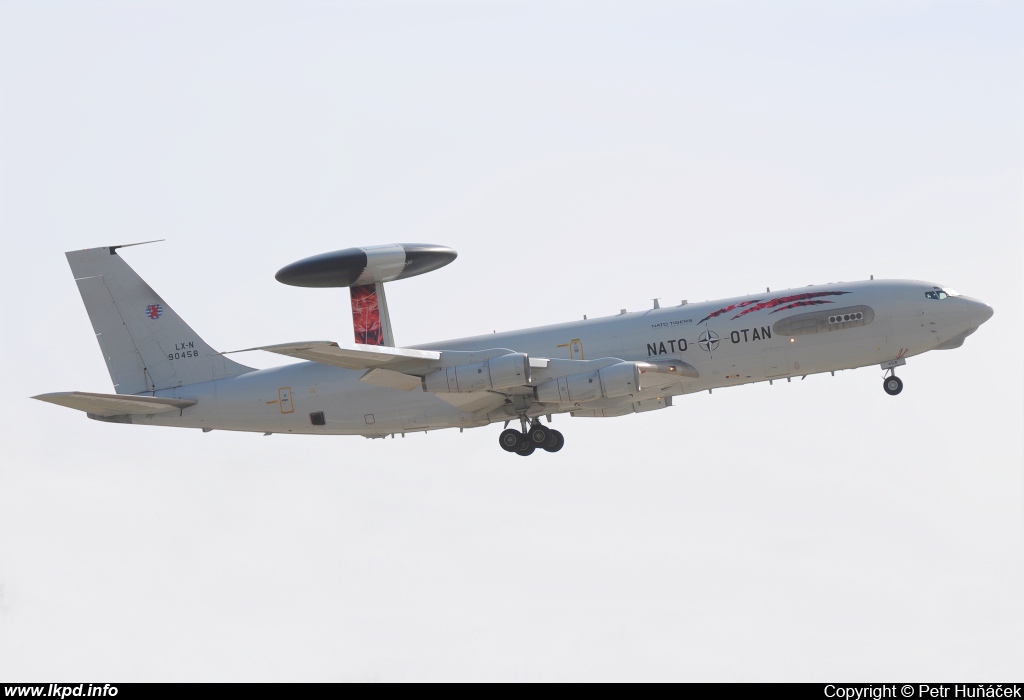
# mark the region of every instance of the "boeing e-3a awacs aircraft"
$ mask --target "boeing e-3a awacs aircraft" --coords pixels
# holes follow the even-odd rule
[[[613,417],[670,407],[673,397],[721,387],[876,365],[887,371],[882,388],[890,395],[900,394],[903,384],[894,371],[910,357],[929,351],[956,348],[994,313],[990,306],[933,283],[901,280],[828,284],[709,302],[654,308],[645,311],[404,348],[395,347],[383,284],[440,268],[455,259],[456,251],[437,245],[399,244],[342,250],[298,261],[277,272],[278,281],[304,287],[349,287],[356,342],[293,342],[253,348],[307,361],[258,371],[211,349],[124,261],[115,245],[66,253],[117,393],[60,392],[33,397],[83,411],[91,418],[107,422],[266,433],[343,434],[382,437],[409,432],[506,423],[498,441],[504,450],[526,456],[538,449],[556,453],[564,444],[563,434],[542,424],[541,417],[565,412],[577,417]]]

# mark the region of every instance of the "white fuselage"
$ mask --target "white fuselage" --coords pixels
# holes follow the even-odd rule
[[[539,358],[592,359],[613,357],[628,361],[682,360],[698,370],[699,377],[648,390],[624,399],[598,401],[578,406],[536,404],[528,394],[512,396],[505,406],[482,413],[460,408],[436,394],[387,388],[360,381],[364,373],[307,361],[249,373],[239,376],[154,392],[157,397],[197,399],[199,403],[178,413],[131,417],[131,423],[223,430],[305,434],[355,434],[374,437],[419,430],[479,426],[516,417],[575,411],[592,412],[607,408],[722,387],[874,365],[944,347],[955,347],[993,313],[987,305],[967,297],[928,298],[937,285],[911,281],[867,281],[813,286],[710,302],[695,303],[524,330],[433,343],[416,347],[449,351],[505,348]],[[830,314],[853,309],[850,320],[820,321],[815,329],[784,324],[788,318],[810,318],[811,312]],[[312,425],[311,413],[323,413],[323,426]],[[796,299],[765,307],[765,303],[777,299]]]

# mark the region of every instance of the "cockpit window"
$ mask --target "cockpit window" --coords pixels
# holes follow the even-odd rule
[[[925,292],[926,298],[938,300],[959,296],[959,293],[950,288],[936,288],[932,291]]]

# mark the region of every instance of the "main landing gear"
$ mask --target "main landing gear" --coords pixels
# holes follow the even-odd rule
[[[514,452],[522,456],[527,456],[539,449],[554,453],[562,449],[565,441],[563,435],[558,431],[542,425],[538,419],[527,425],[527,418],[521,418],[523,430],[507,429],[502,432],[499,437],[499,444],[506,452]]]

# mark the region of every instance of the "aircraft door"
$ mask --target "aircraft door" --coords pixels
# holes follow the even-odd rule
[[[290,387],[278,388],[278,402],[281,414],[292,413],[294,410],[294,406],[292,400],[292,392]]]
[[[557,348],[568,348],[569,359],[576,360],[581,360],[585,359],[585,355],[582,341],[579,339],[574,339],[567,343],[558,345]]]

